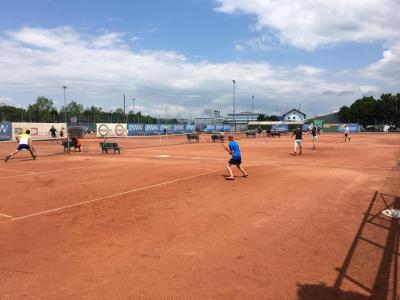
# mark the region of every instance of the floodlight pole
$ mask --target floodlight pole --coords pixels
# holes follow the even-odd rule
[[[232,80],[233,84],[233,118],[234,128],[234,132],[236,132],[236,127],[235,112],[235,101],[236,103],[235,97],[235,93],[236,81],[234,80]]]
[[[252,120],[254,117],[254,94],[252,97]]]
[[[132,109],[133,113],[133,121],[135,124],[135,98],[134,97],[132,98],[133,104],[133,111]]]
[[[67,86],[63,86],[64,94],[64,116],[66,128],[67,142],[67,146],[68,150],[67,153],[70,154],[70,146],[68,134],[67,121],[67,117],[66,110],[67,112],[66,97],[66,92]]]
[[[125,122],[126,120],[126,103],[125,94],[123,94],[123,100],[124,112]]]
[[[67,86],[64,86],[62,87],[64,91],[64,118],[66,125],[67,123],[67,118],[66,109],[67,111],[66,102],[66,92]]]

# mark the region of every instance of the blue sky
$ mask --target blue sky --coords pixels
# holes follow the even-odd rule
[[[210,0],[90,1],[0,1],[0,76],[5,79],[0,82],[0,102],[26,107],[38,96],[46,96],[53,99],[58,106],[62,105],[61,85],[67,85],[68,97],[87,106],[98,105],[107,110],[119,108],[122,93],[137,98],[137,107],[145,113],[156,114],[162,112],[167,104],[173,112],[184,114],[192,111],[199,116],[204,109],[221,107],[225,114],[231,110],[232,79],[236,79],[239,111],[246,111],[252,95],[256,97],[256,110],[267,113],[282,112],[301,103],[304,110],[309,115],[333,111],[365,95],[377,96],[385,92],[398,92],[400,73],[400,23],[395,13],[400,7],[396,0],[358,0],[353,2],[324,0],[309,2],[303,1]]]

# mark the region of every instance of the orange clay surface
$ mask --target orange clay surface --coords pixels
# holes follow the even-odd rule
[[[18,154],[7,163],[0,161],[0,299],[274,299],[370,299],[395,299],[398,289],[399,223],[379,212],[388,207],[400,207],[400,167],[399,160],[400,134],[353,134],[351,142],[344,142],[341,134],[325,134],[320,137],[315,151],[311,150],[311,137],[305,136],[303,156],[293,156],[293,141],[287,136],[272,139],[258,138],[239,139],[244,167],[249,174],[248,178],[239,177],[238,169],[233,170],[238,177],[233,181],[225,181],[228,155],[218,142],[212,145],[204,135],[199,143],[135,149],[122,148],[122,153],[101,155],[97,140],[82,140],[82,144],[91,146],[87,152],[47,156],[61,147],[50,143],[37,143],[38,160],[32,161],[26,151]],[[1,158],[16,147],[14,143],[0,143]]]

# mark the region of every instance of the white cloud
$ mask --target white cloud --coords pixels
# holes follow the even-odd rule
[[[267,51],[271,49],[271,39],[269,36],[265,35],[261,35],[261,36],[256,37],[245,40],[240,42],[235,45],[235,50],[239,52],[243,52],[247,49],[254,51]]]
[[[393,83],[398,85],[400,77],[400,41],[395,43],[383,52],[383,57],[377,62],[371,65],[367,68],[363,72],[365,76],[385,81]]]
[[[269,112],[276,104],[294,106],[301,102],[307,111],[332,110],[341,104],[349,102],[361,93],[359,85],[332,81],[322,69],[305,65],[299,65],[291,68],[276,66],[264,61],[240,63],[236,62],[212,63],[206,61],[194,62],[189,58],[179,53],[168,51],[151,51],[133,52],[127,45],[130,39],[121,33],[109,33],[92,36],[77,31],[70,27],[47,29],[24,27],[17,31],[8,33],[0,38],[0,91],[8,97],[12,97],[21,103],[21,98],[33,100],[38,96],[44,95],[57,100],[62,100],[62,86],[67,85],[67,99],[73,99],[87,106],[97,103],[101,103],[105,110],[119,106],[122,102],[122,94],[136,98],[135,104],[145,113],[163,114],[167,103],[172,114],[192,111],[199,113],[205,108],[221,106],[226,113],[230,109],[232,98],[232,79],[236,79],[238,110],[248,110],[251,95],[256,95],[256,109]]]
[[[294,69],[301,73],[305,74],[306,75],[314,76],[316,75],[320,75],[326,71],[322,69],[310,66],[304,65],[299,65]]]
[[[116,45],[120,45],[123,41],[122,40],[123,35],[124,34],[116,32],[118,33],[113,32],[115,33],[108,33],[96,38],[92,41],[92,45],[96,48],[100,48],[115,47]]]
[[[16,101],[13,99],[9,97],[4,96],[0,96],[0,105],[11,105],[15,106],[16,105]]]
[[[272,0],[215,0],[219,5],[216,10],[227,14],[238,13],[256,15],[258,29],[268,28],[273,30],[282,42],[298,48],[312,50],[320,46],[340,42],[367,42],[384,40],[389,41],[400,39],[400,19],[398,15],[400,4],[399,0]]]

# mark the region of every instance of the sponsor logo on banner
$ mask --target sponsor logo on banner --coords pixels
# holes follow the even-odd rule
[[[360,131],[360,125],[356,123],[350,123],[346,125],[349,127],[349,132],[351,133],[355,133]],[[344,133],[345,131],[346,124],[341,124],[343,125],[338,125],[337,130],[339,132]]]
[[[271,129],[272,131],[283,132],[288,131],[288,124],[274,124]]]
[[[115,126],[115,133],[117,136],[121,136],[124,135],[125,131],[123,126],[119,124]]]
[[[53,125],[57,131],[56,135],[59,136],[59,135],[62,130],[65,134],[66,128],[67,128],[65,123],[34,123],[16,122],[12,122],[12,131],[13,133],[11,138],[15,140],[16,136],[23,133],[27,130],[30,130],[30,134],[33,140],[51,138],[50,129]]]
[[[12,138],[12,124],[9,122],[1,122],[0,125],[0,141],[4,141],[11,140]]]
[[[98,128],[98,133],[102,136],[107,136],[109,132],[109,129],[107,125],[103,124],[101,124]]]
[[[123,124],[103,123],[98,123],[97,126],[97,136],[100,137],[116,137],[127,136],[127,124]]]

